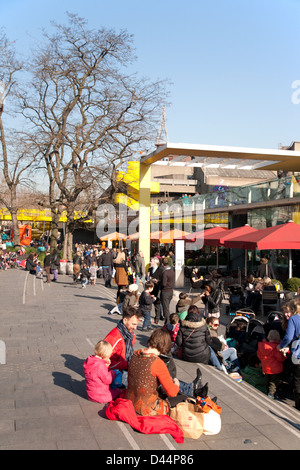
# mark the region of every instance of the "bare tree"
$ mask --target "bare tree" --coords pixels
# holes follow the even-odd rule
[[[72,252],[72,236],[74,228],[74,213],[79,195],[84,191],[88,191],[97,181],[100,186],[106,178],[113,183],[117,169],[140,150],[145,148],[146,142],[154,139],[156,125],[159,121],[162,97],[165,99],[164,83],[159,81],[152,83],[120,71],[133,60],[132,38],[126,31],[116,32],[103,28],[96,31],[87,29],[87,22],[76,15],[68,14],[68,26],[54,24],[55,32],[52,36],[44,32],[45,41],[36,53],[30,67],[33,78],[29,93],[23,93],[21,97],[24,116],[34,125],[35,141],[39,148],[47,169],[52,195],[57,188],[60,196],[54,200],[50,195],[51,212],[59,212],[60,208],[65,207],[67,215],[64,256],[70,260]]]
[[[33,164],[36,156],[32,150],[32,145],[25,134],[9,127],[4,118],[4,111],[8,101],[13,109],[14,104],[14,100],[18,83],[17,75],[23,68],[23,64],[17,59],[13,45],[8,40],[3,32],[1,32],[0,41],[0,144],[1,168],[5,185],[1,185],[0,196],[0,201],[10,212],[12,219],[12,225],[14,233],[14,241],[16,246],[20,245],[20,237],[17,216],[17,212],[19,208],[19,203],[17,197],[17,192],[20,185],[30,185],[30,179],[28,176],[28,171]]]

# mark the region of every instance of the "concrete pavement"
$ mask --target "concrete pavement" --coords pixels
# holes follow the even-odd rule
[[[97,280],[97,285],[83,289],[78,285],[73,285],[71,276],[59,274],[57,283],[47,284],[24,271],[14,269],[0,272],[1,296],[0,327],[0,339],[6,344],[6,364],[0,364],[0,450],[44,450],[104,450],[109,452],[147,450],[153,454],[157,452],[183,451],[196,454],[200,450],[291,450],[300,448],[300,412],[286,404],[271,400],[244,382],[238,383],[210,366],[200,365],[204,380],[208,381],[210,396],[218,395],[218,403],[222,408],[222,431],[216,436],[202,436],[197,440],[185,439],[184,444],[177,444],[170,435],[146,435],[138,433],[125,423],[106,420],[103,409],[105,405],[90,402],[86,399],[84,378],[82,366],[86,357],[93,353],[93,345],[102,338],[116,325],[120,318],[116,315],[108,316],[107,312],[114,304],[116,289],[105,289],[102,279]],[[187,382],[194,379],[197,365],[176,359],[178,377]],[[146,345],[149,334],[138,330],[136,348]],[[228,317],[223,319],[224,326],[228,321]]]

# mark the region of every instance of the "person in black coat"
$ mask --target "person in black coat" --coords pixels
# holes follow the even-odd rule
[[[201,298],[205,306],[205,317],[213,316],[219,318],[220,316],[220,307],[223,297],[222,290],[217,287],[215,281],[205,281],[204,294],[201,294]]]
[[[154,285],[154,287],[152,293],[156,298],[155,302],[154,303],[155,313],[155,317],[154,321],[157,325],[160,319],[161,304],[159,295],[160,295],[162,275],[163,273],[163,269],[161,265],[160,266],[160,261],[157,257],[153,257],[150,261],[150,267],[148,271],[149,276],[148,279],[153,281]]]
[[[261,258],[260,262],[262,263],[258,266],[258,268],[256,272],[256,277],[262,277],[260,278],[268,277],[272,279],[275,279],[275,275],[272,266],[268,264],[268,259],[266,258]]]
[[[185,319],[181,321],[181,324],[176,339],[177,346],[183,348],[183,360],[195,363],[199,362],[205,364],[209,364],[211,357],[211,351],[210,347],[212,344],[212,339],[205,319],[200,316],[200,309],[195,306],[191,306]]]
[[[60,265],[60,257],[58,252],[54,249],[50,257],[51,265],[51,270],[53,274],[53,278],[52,281],[55,282],[57,281],[57,273],[59,269]]]
[[[165,324],[169,324],[170,308],[170,303],[173,297],[173,291],[175,284],[175,272],[173,268],[169,264],[167,258],[163,258],[162,264],[164,268],[162,275],[161,286],[161,294],[160,298],[162,307]]]
[[[44,268],[46,275],[47,279],[46,283],[50,283],[50,276],[51,262],[51,258],[50,251],[47,251],[44,260]]]
[[[104,253],[100,256],[99,261],[99,265],[102,266],[103,270],[103,276],[105,280],[105,287],[111,288],[111,284],[113,265],[114,254],[106,247]]]

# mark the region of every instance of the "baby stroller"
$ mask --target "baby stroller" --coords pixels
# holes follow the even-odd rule
[[[279,333],[282,340],[283,338],[285,333],[283,329],[282,328],[282,322],[283,316],[281,312],[279,311],[273,311],[271,312],[270,312],[265,323],[264,324],[264,328],[266,336],[267,337],[270,330],[277,330]]]
[[[226,306],[226,314],[229,315],[235,315],[236,311],[245,307],[245,298],[244,291],[241,285],[237,284],[232,284],[234,285],[229,286],[230,293],[229,298],[229,305]]]
[[[263,340],[265,337],[264,323],[255,318],[255,313],[250,309],[246,308],[236,312],[235,316],[227,326],[225,335],[228,340],[229,345],[237,349],[238,358],[241,368],[245,368],[248,363],[248,357],[252,354],[256,353],[258,344],[258,342]],[[234,341],[236,343],[230,344],[230,339]]]
[[[234,315],[234,318],[227,324],[225,334],[225,339],[232,339],[236,342],[240,343],[244,342],[246,338],[246,334],[250,320],[255,318],[255,314],[250,308],[244,308],[246,309],[237,310]]]

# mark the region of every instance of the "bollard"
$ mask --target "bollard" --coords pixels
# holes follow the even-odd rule
[[[73,262],[68,261],[67,266],[66,273],[69,275],[73,275]]]
[[[0,340],[0,364],[6,364],[6,346],[4,341]]]

